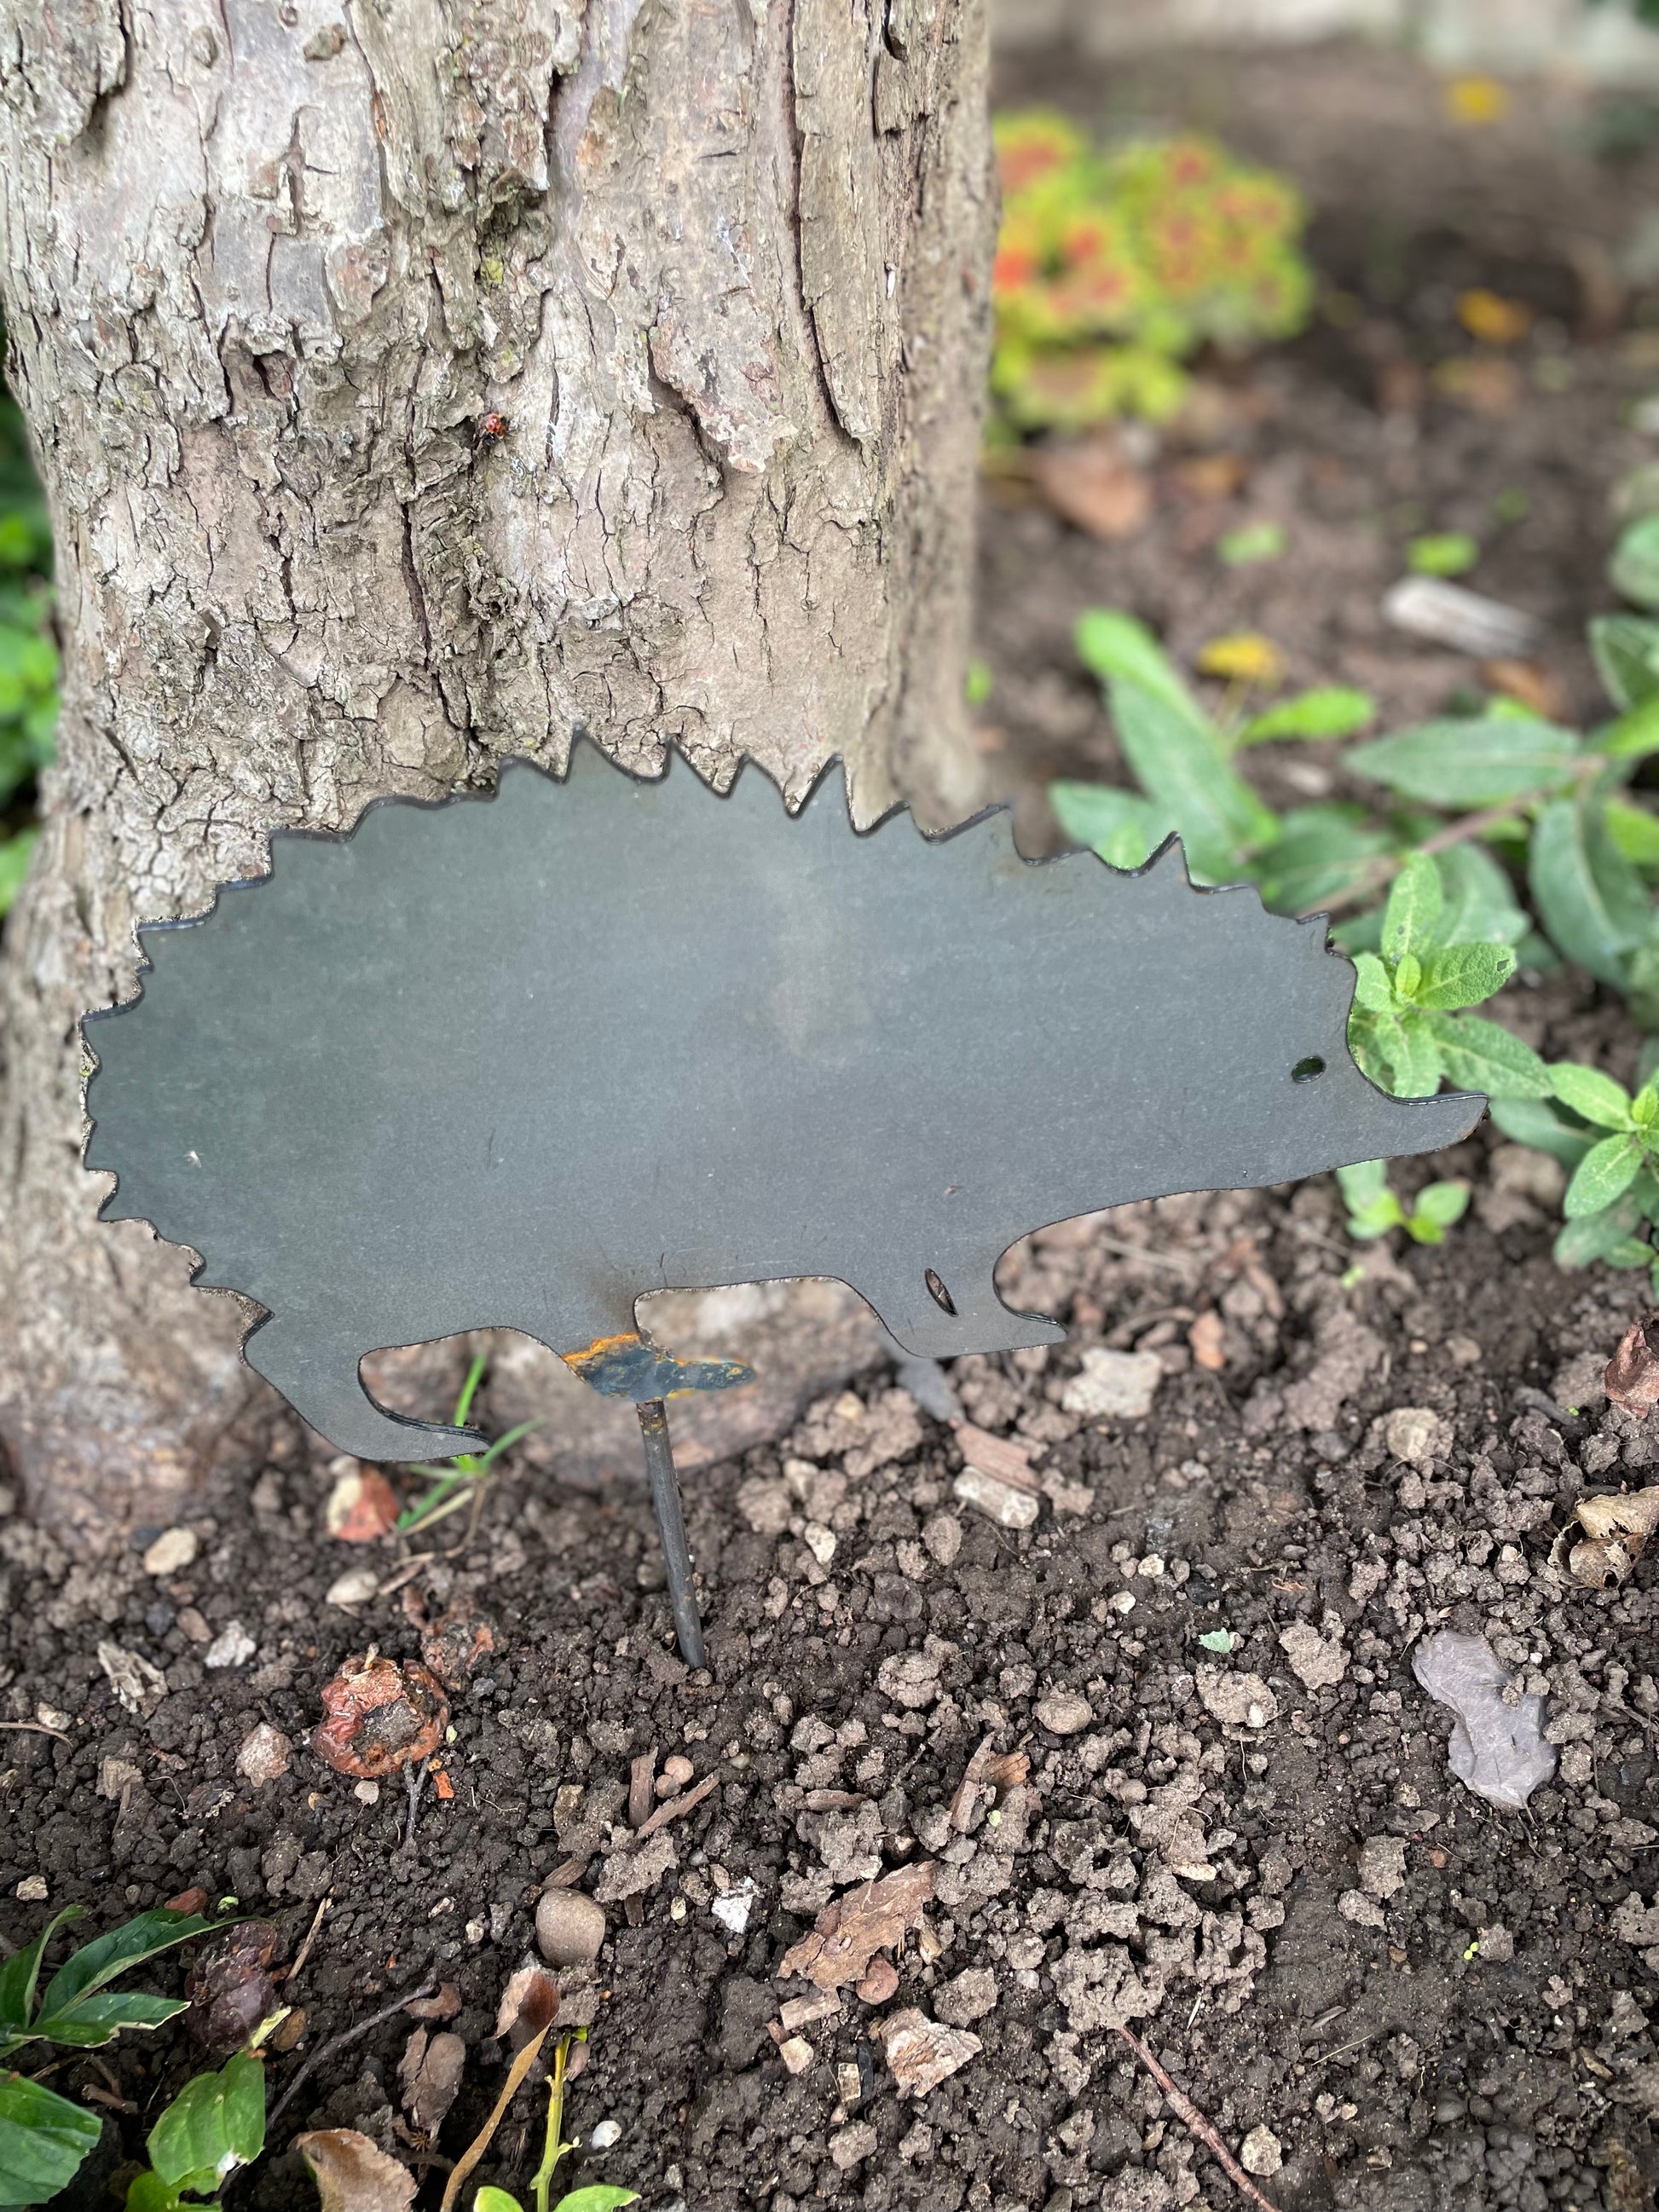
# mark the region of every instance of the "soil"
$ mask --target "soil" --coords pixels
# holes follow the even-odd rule
[[[580,2152],[560,2178],[635,2186],[648,2212],[911,2207],[931,2212],[1138,2212],[1242,2202],[1114,2030],[1127,2019],[1282,2209],[1640,2208],[1659,2190],[1659,1556],[1604,1592],[1558,1580],[1549,1552],[1583,1492],[1653,1480],[1659,1432],[1607,1407],[1596,1378],[1642,1297],[1641,1278],[1551,1265],[1555,1170],[1485,1131],[1431,1170],[1472,1178],[1472,1214],[1441,1248],[1350,1243],[1333,1185],[1166,1200],[1048,1232],[1009,1258],[1006,1294],[1069,1321],[1064,1348],[956,1363],[948,1382],[969,1421],[1028,1448],[1042,1497],[1032,1526],[1004,1527],[957,1497],[958,1433],[882,1373],[811,1407],[788,1435],[688,1476],[687,1513],[708,1628],[708,1668],[689,1675],[676,1655],[642,1484],[555,1484],[509,1459],[476,1522],[354,1547],[325,1534],[331,1455],[298,1427],[278,1428],[253,1488],[206,1488],[186,1520],[199,1555],[168,1574],[145,1571],[153,1528],[103,1559],[75,1559],[16,1517],[0,1522],[0,1933],[17,1942],[71,1900],[100,1929],[198,1885],[272,1919],[290,1962],[315,1923],[315,1943],[284,1996],[306,2020],[270,2068],[276,2094],[327,2040],[433,1979],[456,1984],[467,2069],[436,2148],[454,2159],[497,2096],[511,2053],[495,2020],[550,1874],[612,1899],[596,1973],[564,1973],[565,2021],[593,2023],[568,2115]],[[1548,667],[1574,703],[1589,690],[1573,633],[1604,593],[1607,488],[1644,446],[1614,417],[1656,368],[1626,301],[1612,333],[1587,340],[1560,236],[1610,234],[1618,179],[1564,147],[1534,247],[1492,269],[1525,179],[1508,137],[1454,138],[1428,79],[1382,56],[1348,52],[1117,78],[1114,94],[1218,120],[1244,144],[1275,87],[1271,149],[1327,193],[1333,255],[1369,230],[1356,191],[1399,202],[1401,253],[1548,296],[1522,404],[1485,414],[1437,399],[1380,413],[1374,360],[1453,344],[1421,287],[1350,275],[1371,339],[1328,330],[1227,383],[1248,489],[1231,505],[1185,500],[1170,446],[1146,532],[1098,546],[1034,506],[990,510],[984,621],[1005,765],[1023,777],[1111,764],[1110,736],[1066,643],[1077,609],[1107,599],[1156,617],[1181,652],[1221,629],[1263,628],[1307,679],[1370,682],[1395,715],[1437,703],[1471,672],[1382,628],[1374,610],[1407,526],[1489,527],[1498,491],[1528,492],[1474,580],[1548,620]],[[402,1590],[339,1602],[348,1570],[394,1583],[407,1564],[425,1601],[483,1613],[495,1641],[453,1694],[441,1782],[356,1784],[310,1747],[327,1683],[349,1653],[419,1656]],[[1449,1773],[1447,1716],[1414,1681],[1413,1645],[1437,1626],[1481,1634],[1546,1707],[1559,1767],[1520,1814],[1497,1812]],[[825,1905],[870,1877],[931,1862],[933,1899],[897,1955],[897,1987],[806,2023],[792,2074],[769,2028],[808,1985],[781,1966]],[[396,2070],[415,2022],[398,2016],[317,2068],[228,2201],[250,2209],[313,2204],[293,2133],[348,2124],[412,2160]],[[102,2210],[151,2117],[201,2057],[181,2027],[59,2062],[53,2081],[106,2111],[105,2142],[69,2199]],[[1510,994],[1509,1018],[1548,1050],[1627,1071],[1635,1042],[1594,988],[1569,975]],[[880,2040],[884,2020],[913,2007],[982,2046],[925,2097],[902,2097]],[[714,1788],[643,1846],[630,1841],[630,1772],[678,1756]],[[1075,1386],[1101,1347],[1151,1354],[1158,1387],[1146,1414],[1100,1413]],[[526,2088],[477,2177],[528,2191],[542,2099]],[[1293,524],[1283,562],[1227,571],[1207,551],[1218,528],[1267,514]],[[1030,1771],[959,1801],[968,1761],[986,1741]],[[255,1786],[237,1760],[258,1728],[288,1740],[287,1770]],[[1382,165],[1361,126],[1375,109],[1416,156]],[[1086,105],[1100,88],[1050,60],[1048,88]],[[1453,165],[1457,204],[1410,193]],[[161,1960],[138,1985],[177,1989],[183,1962]]]

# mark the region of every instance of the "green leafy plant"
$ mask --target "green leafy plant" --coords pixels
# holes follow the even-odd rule
[[[175,2212],[185,2199],[216,2197],[234,2172],[260,2157],[264,2147],[266,2101],[264,2069],[259,2057],[244,2051],[233,2057],[221,2070],[195,2076],[162,2112],[147,2137],[150,2166],[131,2182],[125,2201],[128,2212]]]
[[[1616,1267],[1650,1267],[1656,1295],[1659,1295],[1659,1254],[1644,1232],[1659,1224],[1659,1090],[1650,1079],[1633,1096],[1606,1073],[1573,1062],[1552,1066],[1549,1102],[1495,1101],[1492,1117],[1506,1135],[1556,1158],[1570,1174],[1563,1204],[1564,1224],[1555,1241],[1554,1257],[1565,1267],[1583,1266],[1600,1260]]]
[[[184,1942],[227,1923],[202,1916],[161,1910],[149,1912],[76,1949],[40,1991],[43,1957],[55,1931],[81,1917],[82,1909],[73,1905],[58,1913],[33,1942],[18,1950],[0,1968],[0,2060],[8,2059],[27,2042],[40,2040],[74,2049],[95,2049],[109,2043],[125,2028],[153,2030],[186,2009],[185,2001],[111,1988],[120,1975]],[[56,2092],[14,2071],[0,2073],[0,2207],[38,2204],[65,2185],[98,2139],[100,2124],[92,2115]]]
[[[483,1488],[496,1462],[515,1443],[541,1424],[532,1419],[519,1425],[490,1444],[483,1454],[459,1454],[447,1466],[416,1462],[411,1471],[434,1478],[433,1486],[419,1501],[404,1510],[396,1523],[400,1533],[410,1533],[429,1527],[469,1503],[481,1504]],[[475,1357],[456,1402],[453,1418],[454,1426],[465,1425],[487,1367],[486,1355]]]
[[[0,389],[0,916],[9,908],[23,878],[35,834],[25,817],[36,774],[52,760],[58,702],[58,655],[46,629],[50,615],[51,530],[46,509],[29,459],[20,413]]]
[[[531,2185],[535,2212],[548,2212],[551,2185],[559,2161],[575,2144],[562,2140],[564,2102],[569,2051],[575,2042],[586,2039],[585,2029],[565,2034],[556,2046],[554,2063],[549,2079],[549,2098],[542,2158]],[[594,2183],[563,2196],[551,2212],[618,2212],[618,2209],[638,2201],[637,2192],[615,2185]],[[502,2188],[488,2185],[478,2188],[473,2197],[473,2212],[524,2212],[519,2200]]]
[[[1418,1243],[1438,1243],[1468,1209],[1470,1186],[1462,1179],[1433,1182],[1420,1190],[1409,1210],[1388,1182],[1385,1162],[1371,1161],[1337,1170],[1337,1179],[1348,1210],[1348,1229],[1357,1239],[1370,1241],[1401,1227]]]
[[[1236,352],[1300,329],[1312,298],[1312,277],[1297,245],[1304,214],[1293,186],[1275,173],[1239,164],[1215,143],[1193,135],[1134,141],[1101,152],[1062,117],[1043,110],[1004,115],[994,126],[1005,208],[992,285],[997,332],[992,383],[1006,429],[1077,428],[1123,412],[1161,420],[1179,410],[1189,387],[1181,363],[1207,343]]]
[[[1443,577],[1462,575],[1473,568],[1479,559],[1479,548],[1474,539],[1465,532],[1437,532],[1414,538],[1407,548],[1407,565],[1413,573]]]

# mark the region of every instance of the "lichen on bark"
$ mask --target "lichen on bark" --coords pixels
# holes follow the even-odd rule
[[[82,1170],[79,1013],[136,988],[136,923],[200,912],[217,884],[262,872],[274,827],[347,828],[372,798],[477,787],[515,753],[557,764],[579,727],[636,770],[674,746],[718,786],[752,758],[797,798],[831,754],[845,757],[864,817],[905,796],[932,822],[959,817],[979,795],[963,713],[972,501],[993,226],[981,0],[0,0],[0,226],[9,376],[27,417],[57,526],[65,681],[58,765],[46,780],[43,835],[0,975],[0,1435],[32,1498],[88,1528],[159,1510],[263,1403],[235,1352],[246,1315],[187,1285],[187,1261],[137,1224],[95,1225],[99,1182]]]

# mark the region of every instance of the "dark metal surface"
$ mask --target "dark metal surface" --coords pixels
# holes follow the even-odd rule
[[[680,1653],[688,1666],[695,1669],[704,1666],[704,1647],[669,1432],[666,1405],[659,1400],[639,1403],[638,1411],[654,1514],[663,1549],[670,1603]]]
[[[142,932],[151,969],[138,1000],[88,1026],[96,1058],[87,1164],[119,1176],[105,1218],[137,1217],[204,1255],[198,1282],[239,1290],[270,1309],[246,1355],[337,1448],[374,1460],[432,1459],[477,1445],[471,1432],[404,1421],[373,1404],[358,1377],[364,1353],[492,1325],[520,1329],[637,1401],[737,1375],[681,1368],[639,1344],[633,1304],[643,1292],[805,1275],[838,1276],[864,1295],[908,1352],[936,1358],[1057,1341],[1062,1328],[1005,1307],[992,1282],[1000,1253],[1030,1230],[1096,1208],[1188,1189],[1273,1184],[1358,1160],[1433,1150],[1468,1133],[1485,1103],[1469,1096],[1396,1101],[1364,1080],[1345,1045],[1353,969],[1325,949],[1324,927],[1267,916],[1253,889],[1194,892],[1175,847],[1131,876],[1084,854],[1035,864],[1016,855],[1006,812],[929,841],[902,815],[854,835],[836,770],[792,820],[771,783],[752,769],[719,797],[681,763],[657,782],[631,779],[580,743],[564,783],[515,763],[494,798],[374,806],[348,839],[277,835],[270,878],[228,889],[200,921]]]

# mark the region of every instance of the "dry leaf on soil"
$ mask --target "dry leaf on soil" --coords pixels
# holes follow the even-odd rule
[[[347,1657],[337,1674],[322,1688],[321,1699],[326,1717],[310,1739],[314,1753],[337,1771],[361,1778],[379,1779],[428,1758],[442,1744],[450,1710],[437,1677],[418,1662],[399,1664],[371,1650],[365,1656]]]
[[[429,2140],[435,2135],[459,2091],[465,2068],[467,2046],[460,2037],[450,2032],[429,2033],[423,2026],[412,2031],[399,2063],[398,2078],[404,2107],[414,2129]]]
[[[1605,1372],[1605,1387],[1610,1402],[1639,1420],[1644,1420],[1659,1401],[1659,1313],[1637,1320],[1628,1328]]]
[[[929,2019],[918,2009],[910,2007],[889,2017],[878,2028],[885,2057],[901,2094],[921,2098],[982,2051],[981,2039],[969,2031],[952,2028]]]
[[[341,2128],[319,2130],[300,2136],[295,2142],[311,2170],[320,2199],[320,2212],[408,2212],[416,2189],[416,2177],[358,2130]]]
[[[495,2034],[509,2039],[515,2051],[534,2036],[543,2033],[558,2014],[561,1994],[555,1977],[533,1963],[520,1967],[508,1980],[499,2003]]]
[[[1550,1565],[1559,1574],[1564,1565],[1575,1581],[1592,1588],[1619,1587],[1627,1580],[1659,1523],[1659,1486],[1651,1486],[1632,1493],[1600,1493],[1577,1501],[1576,1517],[1585,1533],[1583,1540],[1570,1545],[1571,1530],[1564,1531],[1551,1550]]]
[[[799,1974],[828,1990],[860,1981],[876,1952],[900,1946],[906,1933],[918,1923],[933,1893],[934,1863],[929,1860],[868,1882],[831,1902],[820,1915],[813,1930],[793,1947],[782,1960],[779,1978]]]
[[[1126,459],[1109,433],[1078,441],[1031,448],[1028,457],[1030,476],[1047,504],[1063,520],[1098,539],[1109,541],[1132,537],[1145,526],[1152,507],[1152,487],[1146,475]]]
[[[185,1984],[190,2007],[186,2022],[193,2039],[210,2049],[229,2051],[243,2045],[258,2024],[278,2008],[277,1991],[268,1970],[281,1939],[276,1927],[258,1920],[244,1923],[218,1936],[197,1954]]]
[[[336,1477],[325,1506],[324,1520],[327,1534],[337,1540],[355,1543],[374,1542],[392,1530],[398,1515],[398,1498],[386,1477],[375,1468],[355,1461],[334,1462]]]

